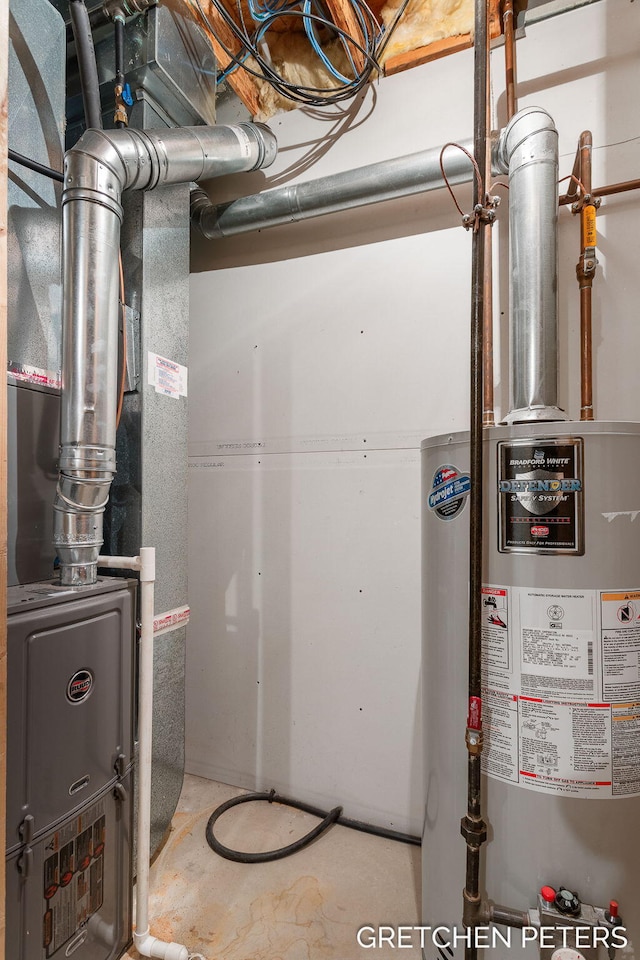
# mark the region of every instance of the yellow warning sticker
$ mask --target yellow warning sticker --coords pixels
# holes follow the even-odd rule
[[[622,593],[602,593],[602,600],[605,601],[621,602],[627,600],[640,600],[640,591],[630,591]]]
[[[594,205],[589,205],[584,208],[583,215],[584,247],[595,247],[597,243],[596,216],[596,209]]]

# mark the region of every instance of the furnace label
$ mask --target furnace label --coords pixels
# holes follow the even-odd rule
[[[186,367],[149,351],[148,356],[148,383],[155,388],[156,393],[177,399],[181,396],[187,397],[187,388],[188,372]]]
[[[83,928],[89,918],[101,908],[104,898],[104,859],[106,836],[106,821],[104,801],[99,801],[84,813],[78,816],[54,833],[46,847],[48,854],[44,862],[43,887],[44,912],[43,917],[43,943],[46,957],[50,957]]]
[[[604,798],[640,795],[640,591],[559,590],[485,585],[482,590],[484,730],[483,770],[488,776],[541,792],[592,798]]]
[[[434,474],[428,500],[429,509],[440,519],[446,521],[452,520],[462,511],[471,488],[470,475],[461,473],[454,465],[446,464],[437,468]]]
[[[583,442],[581,438],[564,439],[524,440],[498,443],[499,552],[519,552],[584,554],[583,531]]]

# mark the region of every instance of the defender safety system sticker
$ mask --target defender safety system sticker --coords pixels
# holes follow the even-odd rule
[[[428,498],[429,509],[442,520],[448,521],[453,519],[462,511],[471,488],[471,482],[469,474],[463,474],[453,465],[447,464],[438,467],[434,474]]]
[[[583,495],[583,438],[503,441],[498,444],[499,552],[570,554],[580,555],[584,554],[583,521],[584,514]]]

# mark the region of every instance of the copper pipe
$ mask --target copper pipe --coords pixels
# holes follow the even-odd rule
[[[578,197],[578,193],[577,193],[580,180],[581,164],[581,160],[582,156],[580,142],[579,143],[576,152],[574,163],[570,180],[565,197],[567,204]]]
[[[593,410],[592,365],[592,284],[590,279],[588,283],[580,283],[580,326],[581,348],[581,410],[580,417],[581,421],[590,421],[594,419]]]
[[[640,179],[636,179],[597,188],[592,191],[592,195],[600,197],[631,191],[636,189],[640,189]]]
[[[495,426],[494,399],[494,362],[493,331],[493,287],[492,264],[492,225],[484,225],[484,234],[483,297],[484,301],[483,318],[483,427]],[[487,132],[491,131],[491,112],[490,89],[487,83],[486,98],[486,128]],[[492,158],[492,146],[491,137],[487,135],[486,170],[490,176]]]
[[[483,288],[484,304],[484,330],[483,337],[484,341],[483,408],[483,427],[495,426],[494,398],[493,295],[492,272],[492,227],[485,227]],[[517,110],[517,104],[515,92],[516,84],[516,70],[514,16],[513,0],[504,0],[502,13],[505,42],[505,72],[507,103],[507,120],[511,120]],[[489,93],[487,92],[486,104],[487,112],[487,129],[491,130],[490,103]],[[487,162],[487,170],[491,169],[490,153]]]
[[[591,160],[592,136],[590,131],[584,131],[579,138],[581,197],[575,209],[580,215],[580,254],[576,269],[580,295],[581,389],[581,421],[593,421],[592,317],[592,287],[596,266],[595,248],[596,244],[596,208],[591,195],[592,167]]]
[[[503,11],[503,25],[505,41],[505,69],[507,104],[507,120],[511,120],[517,111],[516,86],[516,63],[514,17],[513,0],[504,0]]]
[[[484,306],[483,323],[484,329],[483,342],[483,427],[495,426],[494,397],[493,316],[492,240],[492,231],[490,226],[484,228],[484,254],[483,287]]]
[[[635,179],[606,186],[595,188],[590,192],[593,197],[604,197],[640,189],[640,179]],[[567,205],[571,203],[575,200],[575,192],[572,194],[569,189],[566,194],[559,197],[559,206]]]

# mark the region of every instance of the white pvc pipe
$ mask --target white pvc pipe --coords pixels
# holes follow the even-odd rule
[[[158,960],[189,960],[189,953],[184,945],[165,942],[151,935],[149,928],[150,811],[151,799],[152,732],[153,706],[154,593],[155,575],[155,548],[141,548],[139,557],[98,557],[98,567],[137,570],[140,575],[140,607],[141,636],[139,657],[138,704],[138,758],[136,783],[137,797],[137,814],[136,835],[137,849],[136,872],[136,928],[133,934],[135,947],[141,956],[158,958]]]

